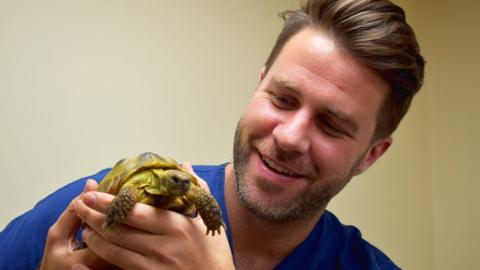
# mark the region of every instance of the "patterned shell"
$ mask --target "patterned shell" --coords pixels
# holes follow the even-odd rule
[[[154,153],[149,152],[141,154],[137,157],[130,159],[123,159],[119,161],[105,177],[99,185],[97,189],[98,191],[105,192],[112,194],[117,194],[119,190],[131,176],[138,172],[150,169],[179,170],[191,175],[190,173],[184,169],[173,159],[166,157],[162,157]],[[191,176],[191,183],[198,187],[199,185],[197,180],[195,177]]]

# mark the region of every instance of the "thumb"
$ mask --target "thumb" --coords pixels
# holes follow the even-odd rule
[[[50,240],[54,240],[62,241],[71,238],[76,232],[80,225],[81,221],[77,216],[74,209],[74,200],[70,204],[51,227],[49,231],[49,236],[54,238]]]
[[[94,180],[90,179],[85,183],[84,192],[75,198],[64,211],[59,217],[56,222],[52,226],[52,231],[54,231],[57,239],[67,239],[74,235],[79,227],[81,222],[75,211],[75,202],[82,197],[84,193],[88,191],[95,190],[97,186],[97,184]]]

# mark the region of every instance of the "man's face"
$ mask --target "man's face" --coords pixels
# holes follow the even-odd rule
[[[355,61],[330,39],[318,31],[311,29],[304,29],[290,39],[266,75],[262,72],[261,80],[237,127],[234,148],[234,166],[237,189],[241,202],[255,214],[263,219],[274,222],[286,222],[315,213],[325,208],[330,199],[340,191],[352,177],[369,167],[391,144],[390,138],[374,142],[369,141],[373,134],[379,109],[388,90],[387,83],[371,70]]]

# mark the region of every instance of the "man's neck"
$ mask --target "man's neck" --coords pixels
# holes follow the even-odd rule
[[[279,263],[290,253],[304,240],[305,240],[323,213],[323,211],[319,211],[317,215],[304,218],[293,222],[285,223],[274,223],[263,220],[254,215],[245,207],[240,203],[236,189],[235,182],[235,176],[232,164],[228,164],[226,168],[225,177],[225,197],[228,216],[230,223],[230,231],[232,238],[237,269],[271,269]]]

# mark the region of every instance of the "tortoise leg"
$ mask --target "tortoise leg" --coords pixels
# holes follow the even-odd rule
[[[139,191],[132,187],[128,187],[121,189],[112,202],[107,208],[105,212],[105,219],[102,226],[109,234],[118,224],[122,223],[135,204],[141,197]],[[78,250],[83,249],[88,247],[85,242],[81,241],[78,245],[74,250]],[[88,226],[85,224],[81,224],[82,228],[84,229]]]
[[[213,237],[216,232],[221,233],[220,227],[225,227],[222,216],[222,212],[220,207],[217,202],[211,194],[206,190],[200,187],[192,186],[188,193],[186,195],[195,205],[203,221],[207,227],[207,231],[206,234],[208,235],[211,230]]]
[[[107,208],[105,214],[106,217],[103,224],[103,228],[108,232],[110,232],[119,224],[123,222],[126,218],[128,214],[132,209],[136,202],[140,201],[140,192],[136,188],[132,187],[126,187],[121,189],[112,202]]]

